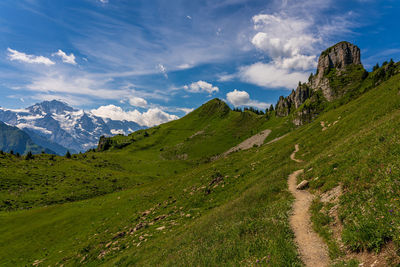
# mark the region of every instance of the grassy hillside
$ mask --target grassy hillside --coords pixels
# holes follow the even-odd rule
[[[130,188],[141,188],[144,184],[161,180],[186,171],[203,162],[208,162],[213,156],[225,151],[258,132],[267,128],[270,123],[265,117],[257,115],[251,112],[234,112],[223,102],[219,100],[213,100],[187,116],[179,120],[146,130],[139,131],[127,136],[117,136],[111,139],[112,147],[103,153],[91,152],[73,155],[71,159],[50,155],[37,155],[31,160],[27,160],[10,155],[0,155],[1,164],[5,167],[0,169],[0,210],[11,210],[22,209],[86,199]]]
[[[16,127],[6,125],[2,122],[0,122],[0,150],[8,153],[12,151],[14,153],[25,154],[30,151],[34,154],[38,154],[43,152],[50,153],[55,153],[49,149],[46,149],[34,143],[31,139],[28,134],[21,130]]]
[[[343,192],[339,202],[338,213],[343,229],[341,234],[345,247],[340,249],[330,227],[331,217],[329,203],[316,202],[313,211],[315,227],[328,242],[332,259],[339,261],[345,252],[344,248],[354,251],[364,250],[379,251],[390,242],[399,252],[400,244],[399,158],[400,114],[400,75],[396,75],[370,88],[358,98],[331,109],[311,123],[294,130],[289,117],[266,119],[251,113],[232,112],[219,100],[214,100],[180,120],[135,133],[127,137],[118,136],[110,140],[107,151],[86,153],[71,159],[42,155],[27,163],[8,155],[0,157],[0,163],[8,168],[0,168],[3,208],[10,210],[0,212],[0,265],[9,266],[30,265],[35,262],[44,266],[75,266],[84,264],[88,266],[152,266],[156,265],[177,266],[229,266],[262,264],[272,266],[301,266],[288,222],[291,208],[292,197],[287,189],[287,176],[295,170],[304,168],[306,173],[299,179],[309,179],[312,193],[320,194],[342,184]],[[215,161],[209,160],[262,129],[272,129],[267,141],[291,132],[281,140],[245,151],[240,151]],[[297,143],[301,147],[296,157],[303,159],[304,163],[294,163],[289,157]],[[398,259],[394,255],[390,262],[395,264]],[[321,121],[325,121],[326,131],[321,126]],[[25,211],[15,209],[34,207]]]

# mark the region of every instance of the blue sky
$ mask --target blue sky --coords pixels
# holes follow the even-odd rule
[[[369,70],[376,64],[392,58],[396,61],[400,61],[399,1],[347,0],[306,0],[302,1],[286,0],[248,0],[184,0],[1,0],[0,5],[0,106],[8,108],[20,108],[45,100],[60,99],[75,107],[91,110],[98,116],[135,120],[144,114],[152,114],[160,122],[182,116],[190,110],[215,97],[226,100],[231,106],[253,106],[264,109],[271,103],[275,103],[280,95],[288,95],[300,80],[305,81],[311,72],[315,71],[318,56],[322,50],[342,40],[353,42],[361,48],[363,65]]]

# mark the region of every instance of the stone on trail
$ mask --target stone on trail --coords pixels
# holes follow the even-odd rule
[[[298,190],[302,190],[306,188],[308,186],[309,182],[307,180],[303,180],[300,184],[297,185],[296,189]]]

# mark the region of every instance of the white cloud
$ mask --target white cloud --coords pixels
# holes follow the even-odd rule
[[[190,64],[184,63],[186,64],[182,64],[177,67],[179,70],[183,70],[188,69],[192,67]]]
[[[235,90],[226,94],[227,100],[232,104],[235,106],[241,106],[247,104],[250,100],[250,95],[245,91],[239,91],[235,89]]]
[[[250,99],[250,95],[245,91],[239,91],[235,89],[235,90],[226,94],[227,101],[236,107],[239,106],[252,106],[261,109],[265,109],[270,106],[270,104],[253,100]]]
[[[218,81],[221,82],[231,81],[235,78],[236,78],[237,75],[235,74],[230,74],[222,73],[224,74],[219,74],[218,77]]]
[[[268,57],[269,62],[258,62],[248,66],[240,67],[238,75],[241,80],[264,87],[271,88],[295,88],[299,81],[306,81],[310,71],[316,68],[317,64],[317,56],[324,39],[319,32],[319,28],[315,24],[315,18],[312,16],[301,16],[306,11],[301,5],[300,7],[294,2],[290,1],[283,5],[285,11],[272,14],[260,14],[253,16],[254,30],[256,31],[251,41],[254,46]],[[314,16],[318,16],[321,10],[314,10]],[[306,5],[310,4],[307,0]]]
[[[250,83],[255,84],[259,86],[271,88],[295,88],[299,81],[306,81],[308,77],[308,72],[290,71],[287,69],[278,67],[273,63],[266,64],[259,62],[254,64],[240,68],[239,73],[240,78],[244,81]]]
[[[42,56],[29,55],[19,51],[9,48],[7,49],[9,53],[8,56],[11,61],[18,61],[33,64],[43,64],[47,66],[53,65],[56,63],[46,57]]]
[[[146,107],[148,103],[147,102],[145,99],[138,97],[133,97],[129,99],[129,104],[133,106],[145,108],[143,107]]]
[[[68,55],[64,52],[62,50],[58,50],[58,52],[52,54],[52,56],[59,56],[62,60],[64,63],[73,64],[71,65],[75,65],[78,63],[76,63],[74,54],[72,53],[69,55]]]
[[[254,46],[260,50],[265,52],[270,59],[279,67],[285,69],[304,70],[308,70],[316,66],[316,51],[315,44],[321,42],[321,38],[318,38],[315,33],[312,32],[313,22],[302,18],[290,17],[283,13],[279,14],[260,14],[253,17],[254,28],[257,32],[254,36],[251,41]]]
[[[98,1],[105,4],[109,2],[108,0],[100,0]]]
[[[306,52],[313,52],[313,44],[319,41],[319,39],[315,37],[311,30],[313,23],[310,21],[305,20],[301,18],[288,17],[283,13],[279,14],[260,14],[253,17],[254,29],[259,32],[256,33],[252,40],[254,46],[266,52],[273,59],[280,57],[291,57]]]
[[[215,92],[219,92],[219,88],[207,82],[203,81],[199,80],[201,81],[194,82],[189,85],[185,85],[184,88],[186,90],[193,93],[197,93],[206,92],[210,94],[212,94]]]
[[[165,66],[161,64],[159,64],[158,67],[160,71],[164,76],[164,77],[168,79],[167,71]]]
[[[102,106],[97,109],[90,110],[95,115],[103,118],[107,118],[115,120],[124,120],[136,122],[140,125],[150,127],[164,123],[170,121],[180,118],[175,115],[169,114],[163,111],[159,108],[152,108],[142,113],[137,110],[129,111],[125,111],[120,107],[113,105],[105,105],[107,106]]]
[[[193,111],[195,109],[193,108],[177,108],[178,111],[181,111],[185,113],[185,115]]]
[[[284,69],[289,69],[304,70],[309,70],[313,68],[316,68],[317,66],[316,56],[314,55],[307,56],[298,54],[288,58],[280,58],[275,60],[274,62],[277,67]]]

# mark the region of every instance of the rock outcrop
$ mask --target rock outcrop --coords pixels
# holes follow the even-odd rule
[[[296,90],[292,90],[291,94],[287,97],[286,98],[282,96],[280,98],[277,104],[276,109],[276,114],[279,116],[285,116],[289,115],[290,111],[298,108],[311,96],[311,92],[309,86],[306,84],[302,84],[300,82]]]
[[[293,111],[299,109],[308,99],[315,104],[304,107],[296,112],[295,117],[293,122],[297,125],[301,125],[306,121],[312,120],[318,112],[316,109],[322,101],[332,101],[346,93],[346,86],[351,83],[356,82],[354,79],[348,79],[349,73],[354,74],[353,68],[359,75],[355,75],[356,79],[361,80],[365,71],[362,66],[360,55],[360,49],[356,46],[348,42],[340,42],[321,53],[318,61],[317,74],[311,74],[308,83],[299,83],[298,87],[287,97],[280,97],[276,106],[276,115],[281,117],[289,115]],[[338,90],[337,85],[331,81],[336,78],[340,80],[343,90]]]
[[[310,82],[310,87],[315,90],[321,89],[324,96],[328,101],[332,101],[335,97],[335,93],[330,85],[329,79],[325,76],[333,69],[336,69],[339,76],[345,71],[347,67],[351,65],[355,66],[357,65],[361,65],[361,58],[360,49],[356,46],[348,42],[340,42],[321,53],[321,55],[318,61],[317,73]]]

